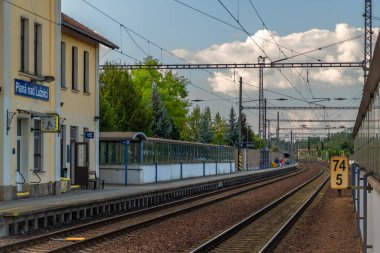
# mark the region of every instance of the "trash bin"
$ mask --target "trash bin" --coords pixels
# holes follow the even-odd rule
[[[62,177],[60,178],[61,184],[61,191],[62,193],[67,192],[68,186],[68,181],[70,181],[70,178]]]

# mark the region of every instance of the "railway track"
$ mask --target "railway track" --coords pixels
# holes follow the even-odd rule
[[[190,252],[192,253],[207,252],[269,252],[279,241],[289,228],[307,207],[329,179],[327,171],[321,171],[321,173],[311,179],[285,195],[269,204],[243,220],[239,223],[226,230]]]
[[[47,234],[42,235],[0,247],[0,252],[74,252],[103,240],[108,237],[113,237],[143,228],[148,226],[192,211],[256,189],[271,184],[284,180],[309,170],[305,168],[284,174],[280,176],[271,176],[271,177],[217,191],[200,195],[193,197],[142,210],[113,217],[73,227]]]

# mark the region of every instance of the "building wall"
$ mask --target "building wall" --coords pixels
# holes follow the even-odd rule
[[[1,194],[0,199],[7,199],[14,194],[9,192],[17,188],[17,156],[18,152],[17,145],[17,119],[22,119],[21,155],[22,173],[26,183],[19,190],[29,191],[38,184],[46,184],[46,189],[40,194],[45,195],[55,191],[53,184],[57,181],[55,170],[56,153],[56,134],[43,134],[42,172],[37,175],[32,172],[34,168],[34,134],[31,130],[34,121],[31,117],[32,114],[43,114],[56,112],[56,81],[43,85],[49,88],[49,101],[44,101],[15,94],[15,79],[31,82],[35,78],[34,71],[34,34],[35,24],[40,25],[41,61],[39,77],[44,76],[56,77],[56,38],[60,31],[60,26],[55,23],[60,12],[60,1],[40,0],[15,0],[10,3],[2,1],[3,20],[1,33],[4,37],[1,46],[4,53],[2,58],[4,63],[2,67],[3,73],[1,79],[4,86],[4,91],[1,96],[2,112],[2,120],[7,122],[7,109],[13,116],[8,134],[6,128],[1,130],[1,143],[3,151],[0,158],[1,164],[0,168],[2,177],[1,184],[2,192],[7,192],[7,196]],[[25,37],[26,43],[26,70],[21,71],[21,18],[28,20],[25,26],[29,35]]]
[[[82,36],[72,32],[70,30],[63,28],[62,31],[62,40],[65,44],[66,49],[65,60],[65,87],[61,88],[61,117],[65,119],[63,123],[66,127],[64,157],[66,161],[64,164],[68,171],[67,176],[73,178],[71,167],[69,162],[67,162],[67,147],[70,143],[70,126],[77,127],[77,133],[76,142],[85,142],[84,129],[86,128],[92,132],[96,132],[96,123],[95,116],[97,116],[96,106],[97,86],[97,58],[98,44]],[[88,139],[89,149],[89,170],[96,170],[96,161],[98,154],[96,147],[96,139]],[[73,59],[72,54],[72,48],[73,46],[77,48],[78,59],[77,64],[78,71],[77,82],[77,90],[73,89],[72,84],[72,63]],[[84,51],[87,51],[89,56],[89,92],[85,92],[84,87]]]

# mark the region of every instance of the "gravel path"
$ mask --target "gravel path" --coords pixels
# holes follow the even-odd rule
[[[351,194],[351,190],[342,190],[342,196],[338,196],[337,190],[330,189],[330,184],[327,184],[317,200],[301,217],[294,227],[290,231],[288,235],[284,237],[282,242],[274,252],[279,253],[285,252],[300,253],[314,253],[318,252],[329,253],[357,253],[361,252],[361,242],[356,236],[355,214],[353,211],[353,206]]]

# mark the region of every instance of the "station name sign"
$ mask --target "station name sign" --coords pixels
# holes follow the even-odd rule
[[[23,96],[31,98],[45,101],[49,101],[49,87],[29,82],[23,80],[15,79],[15,95]]]

